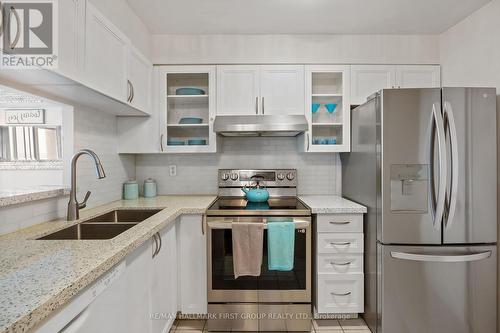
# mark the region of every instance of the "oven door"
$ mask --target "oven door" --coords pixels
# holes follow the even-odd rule
[[[207,250],[208,278],[208,301],[212,303],[227,302],[250,303],[254,302],[265,303],[279,303],[302,302],[307,303],[311,301],[311,217],[294,217],[295,231],[294,268],[290,271],[268,271],[267,256],[267,227],[264,231],[264,245],[261,275],[257,277],[245,276],[235,279],[233,267],[231,223],[244,222],[255,222],[266,223],[270,221],[290,220],[290,218],[276,217],[207,217],[208,233]]]

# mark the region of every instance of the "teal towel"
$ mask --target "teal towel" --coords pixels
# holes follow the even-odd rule
[[[291,271],[294,265],[294,252],[295,230],[295,226],[294,222],[270,222],[267,224],[268,230],[267,234],[268,236],[268,270]]]

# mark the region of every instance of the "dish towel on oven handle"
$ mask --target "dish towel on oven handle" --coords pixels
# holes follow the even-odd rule
[[[295,232],[295,222],[268,222],[267,226],[268,230],[267,232],[268,240],[267,238],[268,246],[268,270],[291,271],[294,266],[294,254]]]
[[[263,245],[264,223],[246,223],[238,222],[236,223],[232,223],[232,239],[233,261],[234,274],[235,278],[242,276],[261,276],[261,270],[263,251]]]

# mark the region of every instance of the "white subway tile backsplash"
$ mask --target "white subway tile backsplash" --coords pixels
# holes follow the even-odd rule
[[[217,170],[223,168],[263,168],[294,168],[298,170],[298,190],[300,194],[340,194],[341,173],[340,160],[337,154],[310,154],[297,152],[297,138],[219,138],[219,152],[215,154],[191,155],[187,154],[137,155],[136,160],[136,175],[141,184],[148,176],[157,180],[159,194],[217,194]],[[177,176],[169,176],[168,165],[177,165]]]

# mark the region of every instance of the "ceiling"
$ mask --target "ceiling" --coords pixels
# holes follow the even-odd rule
[[[350,34],[440,34],[491,0],[146,0],[127,0],[131,6],[148,27],[151,33],[158,34],[292,34],[299,33],[306,34],[327,33]]]

